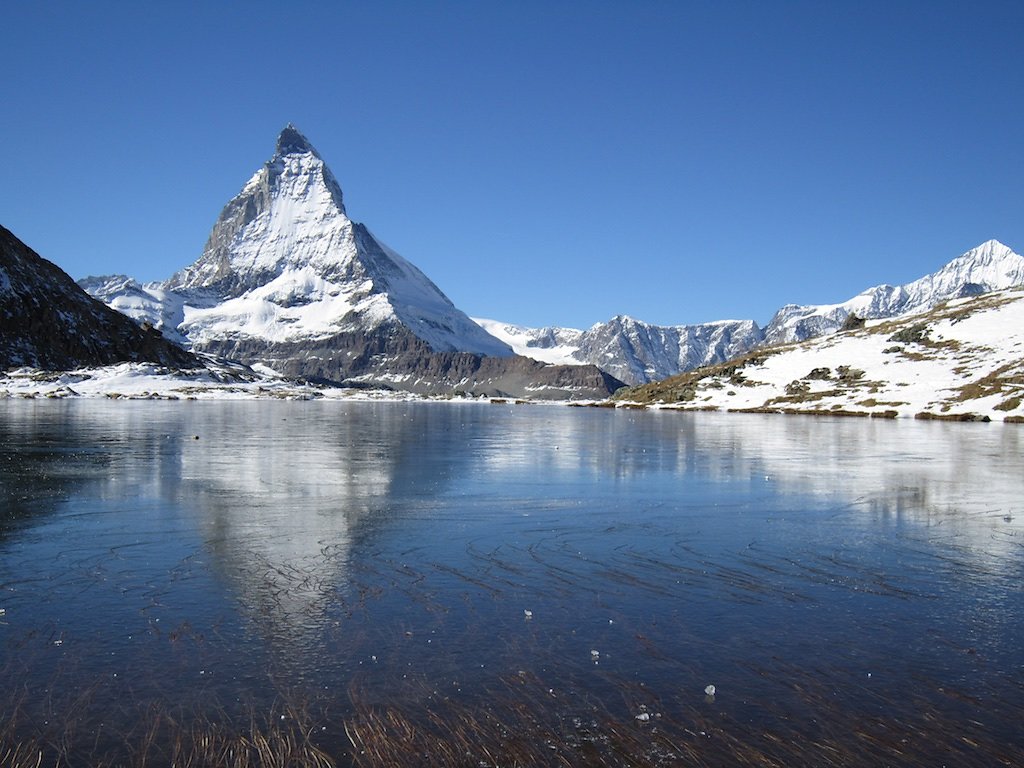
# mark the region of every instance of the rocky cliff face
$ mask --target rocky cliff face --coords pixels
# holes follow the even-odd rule
[[[435,352],[423,341],[398,324],[368,332],[355,330],[312,341],[267,343],[241,339],[227,339],[207,344],[208,352],[230,359],[254,360],[286,376],[349,386],[389,389],[425,395],[464,395],[550,400],[573,399],[600,399],[622,387],[624,383],[592,366],[549,365],[523,356],[486,356],[464,352]]]
[[[653,381],[704,365],[717,363],[745,352],[763,341],[763,333],[754,321],[720,321],[702,324],[674,326],[657,326],[626,316],[618,316],[607,322],[596,324],[587,330],[553,327],[535,329],[482,319],[476,320],[488,331],[512,346],[517,353],[537,359],[565,364],[592,364],[632,386]]]
[[[158,330],[144,328],[90,296],[59,268],[41,257],[6,229],[0,226],[0,370],[23,366],[51,370],[60,370],[107,365],[126,361],[155,363],[176,368],[202,367],[193,355],[162,337]]]
[[[626,316],[619,316],[606,323],[599,324],[584,332],[576,355],[580,360],[596,364],[623,381],[638,383],[660,380],[681,371],[722,361],[746,352],[762,339],[761,331],[753,321],[725,321],[685,326],[658,326],[645,323]]]

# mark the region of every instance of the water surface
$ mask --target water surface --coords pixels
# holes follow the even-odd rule
[[[225,734],[287,728],[336,765],[447,764],[655,765],[814,764],[820,765],[1023,764],[1018,725],[1024,712],[1024,477],[1024,433],[1012,426],[666,413],[479,404],[363,403],[0,402],[0,666],[6,685],[0,746],[21,745],[83,765],[159,762],[183,748],[181,732],[203,726]]]

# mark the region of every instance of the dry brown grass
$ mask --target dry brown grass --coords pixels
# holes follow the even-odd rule
[[[964,385],[958,388],[955,395],[951,398],[951,402],[963,402],[991,396],[1004,394],[1008,396],[1001,406],[995,406],[1001,410],[1012,410],[1019,406],[1024,392],[1024,361],[1018,360],[1000,366],[977,380]]]

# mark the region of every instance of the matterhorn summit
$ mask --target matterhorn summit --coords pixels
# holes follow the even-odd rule
[[[202,255],[196,262],[171,278],[165,286],[172,289],[207,289],[227,298],[241,295],[278,277],[287,269],[313,268],[325,277],[343,262],[349,263],[357,256],[354,245],[353,224],[346,214],[339,185],[312,144],[290,123],[279,135],[275,154],[245,185],[239,194],[225,206],[212,231]]]
[[[279,134],[274,154],[223,208],[199,259],[164,282],[143,286],[124,276],[84,279],[81,286],[113,307],[161,330],[165,335],[198,351],[270,369],[280,374],[348,384],[381,386],[427,393],[459,391],[521,395],[527,391],[555,396],[603,394],[615,381],[597,371],[564,371],[515,358],[512,348],[483,329],[460,310],[419,269],[379,241],[366,226],[349,219],[339,183],[309,140],[291,123]]]
[[[164,283],[163,288],[197,298],[193,309],[184,314],[182,331],[200,349],[224,336],[282,341],[329,336],[341,330],[371,330],[398,323],[437,351],[457,351],[491,355],[511,355],[510,348],[482,330],[459,310],[421,271],[376,239],[364,225],[352,221],[346,213],[340,186],[318,152],[291,123],[279,135],[274,156],[248,180],[238,195],[226,204],[199,259]]]

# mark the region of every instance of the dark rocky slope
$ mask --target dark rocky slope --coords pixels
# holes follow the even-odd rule
[[[193,355],[164,338],[158,331],[141,327],[127,317],[91,297],[57,266],[41,257],[8,230],[0,226],[0,370],[25,366],[50,370],[62,370],[127,362],[149,362],[177,368],[199,367],[200,363]]]
[[[549,400],[581,398],[604,398],[625,385],[592,365],[548,365],[523,356],[487,356],[466,352],[438,352],[397,322],[368,331],[351,331],[316,340],[270,343],[257,339],[207,341],[204,350],[217,356],[252,363],[259,362],[286,376],[330,383],[399,390],[424,395],[462,394]]]

